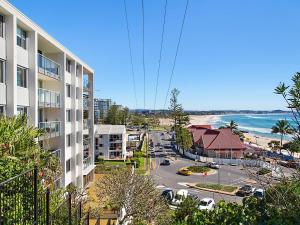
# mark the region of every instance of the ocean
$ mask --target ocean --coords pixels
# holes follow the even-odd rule
[[[229,124],[231,120],[235,121],[238,125],[239,129],[246,131],[252,134],[269,138],[273,138],[280,139],[280,135],[278,134],[272,134],[271,131],[272,126],[274,126],[278,120],[283,120],[285,119],[291,123],[291,125],[294,125],[292,118],[292,114],[287,113],[285,114],[244,114],[226,115],[222,115],[217,117],[213,124],[214,127],[217,128],[226,124]],[[290,140],[292,136],[284,136],[285,141],[286,140]]]

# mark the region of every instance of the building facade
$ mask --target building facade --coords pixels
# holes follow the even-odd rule
[[[112,105],[112,100],[110,99],[96,99],[95,97],[94,101],[95,117],[97,117],[97,120],[103,119],[107,117],[108,113],[109,110]]]
[[[95,125],[95,156],[98,157],[102,158],[105,160],[125,160],[127,156],[126,149],[126,129],[124,125]]]
[[[94,129],[93,124],[94,116],[93,112],[94,108],[91,99],[93,99],[93,79],[94,71],[86,64],[23,14],[19,11],[6,0],[0,0],[0,112],[10,116],[21,114],[27,114],[30,124],[45,130],[46,134],[39,140],[40,145],[60,158],[63,174],[57,181],[58,185],[65,187],[72,183],[79,187],[84,187],[93,178],[94,162]],[[88,95],[87,99],[83,98],[84,94]],[[90,138],[84,143],[86,137]]]

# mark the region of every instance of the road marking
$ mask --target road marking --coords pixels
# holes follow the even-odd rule
[[[159,189],[161,188],[164,188],[166,186],[162,185],[159,185],[155,187]]]
[[[183,182],[179,182],[176,184],[183,186],[188,187],[187,183]]]

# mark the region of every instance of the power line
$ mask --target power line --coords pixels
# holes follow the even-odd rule
[[[166,0],[165,3],[164,10],[163,25],[161,39],[160,47],[160,51],[158,63],[158,68],[156,81],[155,96],[154,103],[154,107],[153,107],[155,111],[156,105],[157,96],[158,84],[160,73],[161,62],[162,54],[162,50],[164,38],[165,26],[166,16],[167,8],[167,4],[168,0]]]
[[[169,83],[166,96],[163,109],[165,109],[166,104],[170,89],[173,76],[176,63],[178,52],[182,36],[183,29],[186,17],[188,7],[189,3],[189,0],[187,0],[186,3],[184,14],[181,27],[180,33],[176,49],[176,51],[173,63],[171,75],[169,81]]]
[[[144,24],[144,0],[142,0],[142,31],[143,35],[142,39],[142,43],[143,49],[142,47],[143,55],[143,70],[144,86],[144,109],[147,107],[145,107],[146,105],[146,88],[145,73],[145,51],[144,36],[145,36],[144,33],[145,33],[144,30],[145,25]]]
[[[128,19],[128,15],[127,11],[126,0],[123,0],[124,4],[124,8],[126,21],[127,34],[128,38],[128,43],[130,55],[131,68],[132,76],[133,85],[134,91],[135,103],[135,107],[137,110],[137,96],[136,91],[135,76],[133,62],[132,52],[131,43],[130,33]]]

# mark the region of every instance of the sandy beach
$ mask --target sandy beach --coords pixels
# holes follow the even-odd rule
[[[219,115],[190,115],[190,124],[207,125],[209,124],[213,126],[214,123],[219,119]],[[266,148],[268,148],[268,143],[272,140],[280,140],[278,139],[265,137],[249,133],[245,133],[246,141],[249,142],[256,144],[259,146]],[[172,120],[168,119],[160,119],[161,125],[168,125],[166,126],[172,125]],[[217,127],[212,127],[215,128],[219,128]]]

